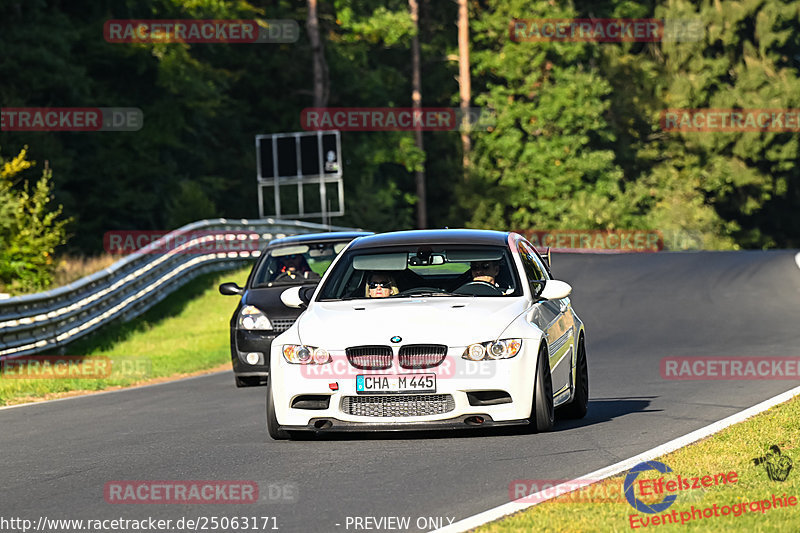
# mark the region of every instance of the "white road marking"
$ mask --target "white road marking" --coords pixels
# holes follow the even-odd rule
[[[562,494],[570,492],[628,470],[640,462],[652,460],[702,439],[764,411],[778,404],[789,400],[800,393],[800,387],[796,387],[735,414],[625,460],[548,489],[525,497],[499,506],[464,519],[442,528],[433,531],[430,533],[453,533],[467,531],[519,511],[526,509]],[[800,268],[800,253],[796,258]]]
[[[697,441],[764,411],[777,404],[787,401],[800,393],[800,386],[788,391],[712,424],[625,460],[596,471],[547,489],[546,493],[541,491],[472,516],[430,533],[452,533],[466,531],[538,504],[628,470],[640,462],[651,460]],[[800,269],[800,252],[795,255],[795,263]]]

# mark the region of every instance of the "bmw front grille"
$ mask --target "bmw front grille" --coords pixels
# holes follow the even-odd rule
[[[455,410],[455,404],[453,396],[449,394],[432,394],[430,395],[398,395],[376,396],[345,396],[342,400],[342,411],[352,416],[385,417],[404,417],[436,415],[445,413]]]
[[[351,365],[356,368],[364,370],[377,370],[391,368],[393,354],[391,346],[359,346],[357,347],[351,347],[346,349],[346,355]]]
[[[405,345],[400,348],[399,353],[399,363],[402,368],[411,369],[419,369],[432,368],[441,364],[444,360],[447,354],[447,346],[443,345],[436,345],[418,344],[416,345]]]

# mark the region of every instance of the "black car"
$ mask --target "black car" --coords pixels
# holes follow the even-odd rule
[[[230,321],[230,338],[232,363],[237,387],[265,385],[269,371],[269,356],[271,344],[275,337],[290,327],[301,313],[303,309],[289,308],[281,302],[280,295],[288,288],[294,286],[315,287],[335,257],[354,238],[372,234],[368,232],[332,232],[320,234],[306,234],[272,240],[262,252],[259,259],[251,271],[245,287],[240,287],[235,283],[222,283],[219,288],[221,294],[243,296]]]

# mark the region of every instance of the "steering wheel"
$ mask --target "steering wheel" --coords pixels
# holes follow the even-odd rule
[[[462,294],[492,296],[497,296],[502,295],[502,291],[490,283],[483,281],[471,281],[461,286],[452,293],[457,294]]]
[[[278,274],[272,281],[274,282],[281,281],[285,281],[288,279],[292,279],[289,271],[285,271]],[[295,273],[296,276],[298,276],[298,273]]]
[[[420,292],[427,292],[446,293],[447,291],[438,287],[415,287],[403,291],[398,293],[396,296],[400,296],[413,293]]]

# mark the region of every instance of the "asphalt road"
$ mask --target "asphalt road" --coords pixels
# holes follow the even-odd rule
[[[163,385],[0,411],[0,517],[97,519],[157,517],[167,519],[232,516],[273,516],[280,531],[355,531],[351,517],[410,517],[410,532],[430,516],[446,524],[509,501],[509,484],[515,479],[568,479],[599,469],[716,421],[798,385],[797,381],[666,381],[660,377],[659,360],[666,356],[749,355],[796,356],[800,350],[800,273],[792,252],[717,252],[614,255],[555,255],[553,273],[574,285],[573,305],[586,324],[591,397],[588,417],[578,422],[558,422],[552,434],[528,435],[507,429],[482,432],[353,436],[286,442],[271,441],[265,432],[264,389],[235,389],[230,372]],[[259,483],[264,501],[248,505],[125,505],[105,503],[104,485],[114,480],[252,480]],[[290,490],[278,498],[277,486]]]

